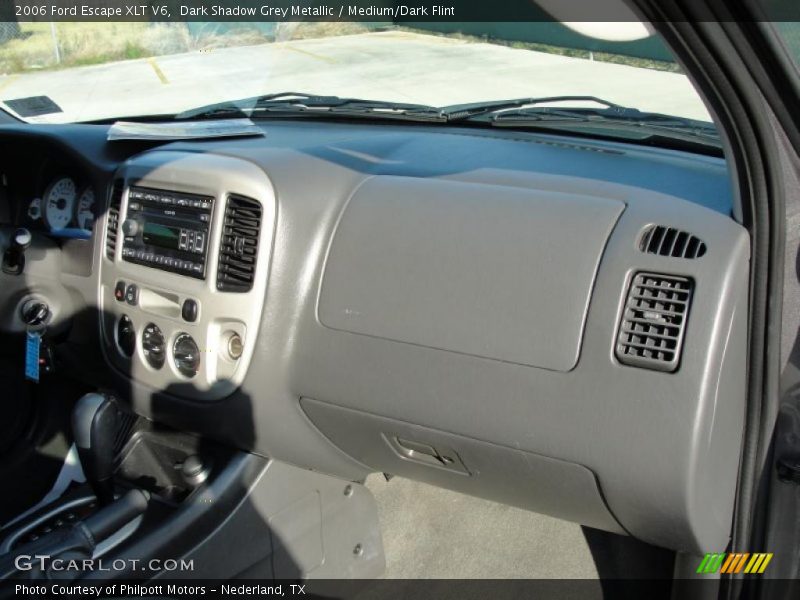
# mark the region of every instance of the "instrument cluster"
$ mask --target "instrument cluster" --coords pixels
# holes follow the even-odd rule
[[[90,237],[97,212],[95,190],[91,184],[83,182],[78,177],[60,174],[47,179],[44,185],[37,186],[40,193],[32,198],[28,203],[25,216],[28,224],[34,227],[46,229],[51,235],[59,237],[82,238],[86,239]]]

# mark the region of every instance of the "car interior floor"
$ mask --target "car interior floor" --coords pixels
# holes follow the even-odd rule
[[[385,577],[396,579],[419,578],[431,579],[448,578],[597,578],[597,572],[590,549],[579,525],[517,508],[398,477],[387,482],[383,474],[372,474],[366,481],[377,501],[387,565]]]

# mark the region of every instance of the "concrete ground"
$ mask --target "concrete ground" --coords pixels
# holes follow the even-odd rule
[[[394,579],[547,578],[597,578],[598,574],[588,546],[579,525],[397,477],[387,483],[381,474],[372,474],[365,483],[377,500],[387,564],[385,577]]]
[[[40,119],[48,121],[67,121],[142,114],[174,113],[203,104],[281,91],[305,92],[440,105],[494,99],[571,94],[593,95],[640,109],[709,120],[706,110],[685,75],[506,47],[488,43],[475,43],[452,38],[395,31],[389,31],[196,52],[69,69],[0,76],[0,100],[48,94],[65,112]]]

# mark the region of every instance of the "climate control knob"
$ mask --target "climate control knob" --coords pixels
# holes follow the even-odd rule
[[[200,351],[196,343],[189,334],[183,333],[178,335],[173,345],[173,357],[178,371],[183,375],[190,378],[196,375],[200,366]]]
[[[135,329],[131,320],[127,315],[123,315],[118,322],[117,327],[117,341],[120,349],[126,357],[131,357],[135,350],[136,338]]]
[[[142,350],[148,364],[155,369],[161,369],[164,364],[166,356],[165,349],[165,339],[163,334],[159,327],[153,323],[149,323],[143,330],[142,341]]]

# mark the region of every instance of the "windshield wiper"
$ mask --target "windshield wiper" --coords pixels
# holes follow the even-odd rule
[[[333,96],[323,96],[294,92],[283,92],[208,105],[187,111],[174,117],[180,120],[222,118],[295,117],[330,117],[396,120],[439,123],[480,122],[499,127],[535,129],[557,129],[583,133],[587,135],[604,132],[607,137],[658,141],[669,139],[720,150],[721,145],[717,131],[712,123],[625,107],[597,97],[579,95],[523,98],[439,107],[426,105]],[[581,107],[542,106],[562,103],[591,103],[598,106]]]
[[[633,110],[594,96],[565,95],[563,96],[541,97],[528,97],[485,102],[452,105],[443,107],[442,111],[447,115],[449,121],[464,121],[476,117],[497,113],[501,111],[512,109],[558,102],[591,102],[619,110]]]
[[[523,98],[482,103],[449,106],[442,109],[449,122],[459,121],[482,120],[497,126],[585,127],[629,130],[635,127],[641,134],[650,133],[701,138],[715,146],[719,146],[719,134],[712,123],[681,117],[646,111],[620,105],[592,96],[555,96],[536,98]],[[592,102],[600,107],[557,107],[540,105],[564,102]]]
[[[332,96],[322,96],[291,92],[279,93],[208,105],[180,113],[174,118],[182,120],[212,118],[255,117],[268,114],[272,116],[338,116],[406,120],[410,121],[443,122],[447,120],[441,109],[427,105],[370,100]]]

